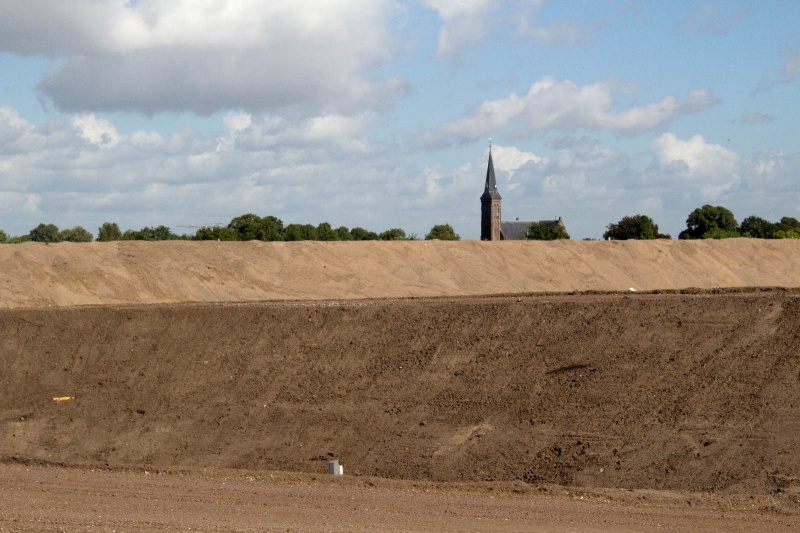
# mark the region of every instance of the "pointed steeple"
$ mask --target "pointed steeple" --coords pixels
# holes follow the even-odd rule
[[[491,139],[489,145],[489,155],[484,192],[480,198],[481,204],[481,240],[488,240],[493,241],[503,239],[502,227],[501,208],[502,199],[498,191],[497,187],[495,174],[491,150]]]
[[[502,199],[497,189],[496,180],[491,150],[491,142],[490,140],[489,149],[489,155],[485,185],[485,189],[481,199]]]

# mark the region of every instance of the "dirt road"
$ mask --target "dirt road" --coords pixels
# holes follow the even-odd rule
[[[176,474],[155,474],[144,471],[115,472],[0,464],[0,493],[3,497],[0,531],[109,531],[121,532],[202,531],[422,531],[571,532],[610,533],[648,531],[714,532],[796,532],[800,517],[783,511],[783,503],[770,496],[747,497],[637,491],[564,489],[559,487],[529,487],[522,484],[487,484],[468,487],[418,482],[404,482],[370,478],[339,478],[272,472],[249,473],[233,471],[195,472]]]

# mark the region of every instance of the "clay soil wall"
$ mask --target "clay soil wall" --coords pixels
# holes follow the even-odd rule
[[[0,309],[0,459],[101,467],[269,469],[324,473],[327,458],[340,458],[347,474],[445,481],[511,480],[579,486],[763,492],[795,489],[800,468],[800,295],[795,289],[688,290],[641,293],[518,294],[501,296],[152,305],[117,305]],[[60,276],[58,269],[85,259],[63,255],[64,246],[50,256],[38,255],[42,268],[25,272],[36,278]],[[581,260],[576,248],[568,249],[571,262],[549,270],[547,276],[598,268]],[[166,275],[153,276],[143,299],[169,285]],[[754,272],[755,260],[726,265],[724,272]],[[780,267],[796,282],[796,254]],[[292,264],[318,273],[335,262]],[[662,252],[630,247],[647,257],[678,250],[673,243]],[[709,258],[689,253],[699,265],[716,262],[717,247]],[[56,294],[79,294],[75,285],[65,284]],[[93,300],[115,292],[110,286],[90,294]],[[403,271],[421,268],[415,280],[428,274],[415,262],[408,262]],[[490,252],[470,242],[463,254]],[[25,281],[26,275],[7,276],[5,286]],[[137,272],[158,268],[141,258]],[[90,268],[82,287],[98,283]],[[1,246],[7,262],[22,258]],[[99,245],[91,245],[87,255],[107,253]],[[642,267],[620,264],[618,271],[638,271]],[[516,285],[504,285],[499,292],[514,292]],[[228,255],[217,262],[240,261]],[[406,248],[384,252],[392,257]]]

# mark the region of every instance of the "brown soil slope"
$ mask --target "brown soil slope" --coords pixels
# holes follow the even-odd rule
[[[364,242],[324,243],[126,242],[46,245],[35,243],[0,246],[0,307],[97,304],[244,301],[284,299],[336,299],[470,295],[528,292],[561,292],[595,290],[636,290],[761,286],[800,287],[800,242],[730,239],[721,241],[505,242]]]
[[[796,290],[746,290],[734,291],[556,295],[348,301],[14,309],[0,310],[0,457],[102,466],[185,467],[225,467],[323,472],[328,457],[340,458],[347,474],[431,480],[518,480],[587,486],[740,491],[794,490],[800,470],[800,295]]]

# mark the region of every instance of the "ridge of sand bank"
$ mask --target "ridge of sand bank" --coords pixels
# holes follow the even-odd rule
[[[597,290],[641,290],[761,286],[800,287],[800,243],[784,240],[729,239],[718,241],[585,241],[532,242],[428,241],[388,242],[159,242],[63,243],[48,245],[33,243],[0,246],[0,308],[104,304],[330,299],[472,295],[531,292],[559,292]]]

